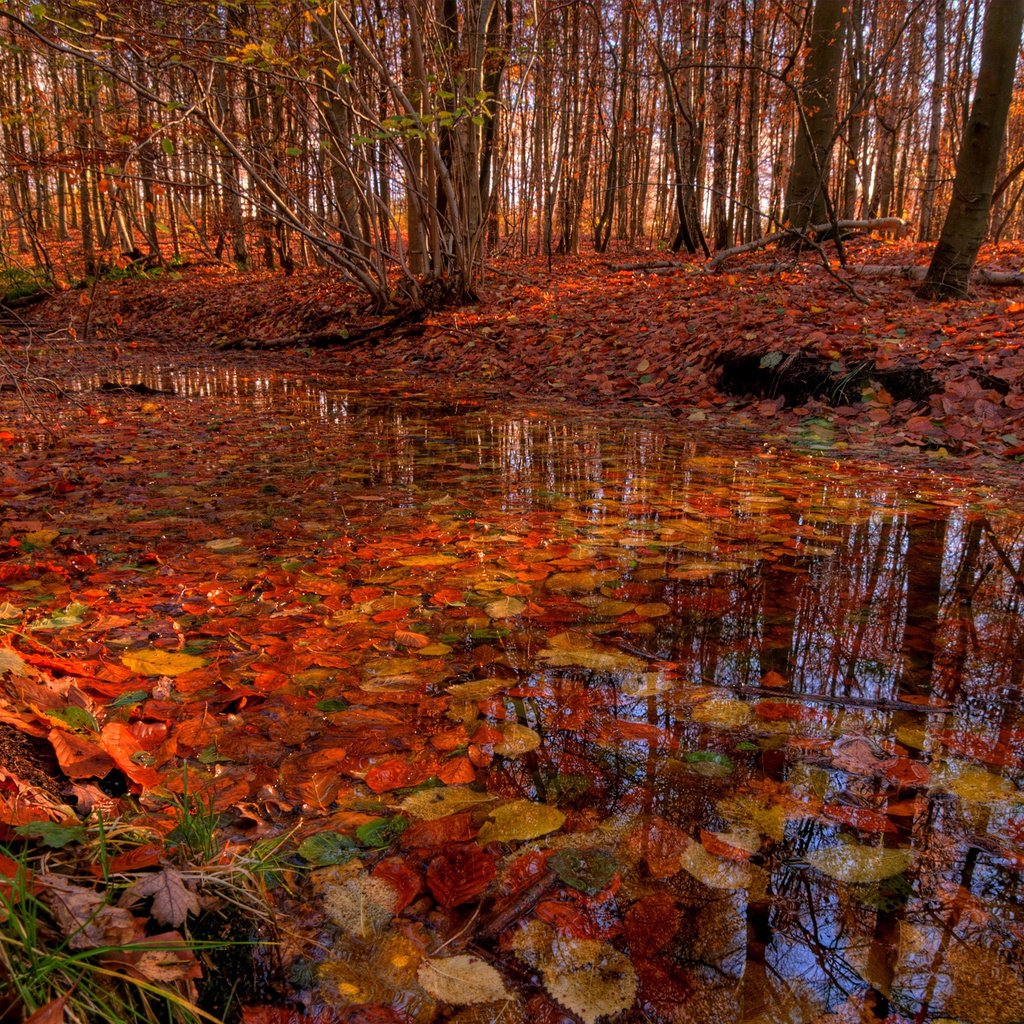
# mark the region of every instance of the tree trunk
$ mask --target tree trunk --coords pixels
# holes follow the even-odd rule
[[[799,120],[795,158],[788,184],[784,220],[789,226],[801,228],[828,219],[826,199],[828,168],[835,126],[838,83],[844,45],[846,11],[844,0],[815,0],[803,85],[799,94]]]
[[[985,17],[981,62],[974,99],[957,161],[952,197],[940,238],[919,295],[926,298],[942,298],[967,295],[969,277],[987,228],[992,196],[1013,88],[1024,14],[1024,0],[991,0]]]

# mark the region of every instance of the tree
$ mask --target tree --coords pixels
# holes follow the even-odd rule
[[[994,187],[1011,99],[1024,19],[1024,0],[990,0],[984,22],[981,63],[973,103],[957,160],[952,197],[940,237],[919,295],[925,298],[942,298],[967,295],[968,280],[987,228]]]
[[[795,156],[787,188],[784,221],[792,227],[800,229],[829,219],[826,199],[827,173],[834,136],[839,76],[844,46],[846,12],[844,0],[815,0],[804,73],[804,81],[798,97],[799,119]]]

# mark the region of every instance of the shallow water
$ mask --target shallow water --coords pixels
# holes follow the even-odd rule
[[[168,367],[131,378],[178,396],[104,396],[112,425],[82,437],[78,475],[50,508],[56,525],[98,558],[94,571],[0,594],[38,617],[81,604],[80,622],[52,627],[47,643],[111,662],[138,648],[192,652],[206,664],[153,686],[137,718],[171,722],[175,757],[162,750],[164,772],[188,758],[242,834],[270,835],[298,824],[300,839],[324,835],[338,865],[317,868],[305,928],[334,949],[307,957],[305,1001],[322,1008],[388,1007],[412,1020],[494,1020],[530,1017],[550,1021],[569,1008],[584,1020],[760,1022],[955,1021],[1006,1024],[1024,1019],[1023,792],[1024,518],[993,494],[936,473],[773,449],[741,437],[683,430],[664,419],[518,406],[511,410],[419,393],[360,392],[322,379]],[[35,514],[18,480],[2,492],[13,518]],[[482,976],[456,956],[479,956],[498,974]]]

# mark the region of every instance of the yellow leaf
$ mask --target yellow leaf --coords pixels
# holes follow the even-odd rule
[[[204,667],[207,663],[207,659],[182,652],[177,652],[154,649],[145,649],[125,653],[122,657],[122,663],[137,674],[151,676],[175,676]]]
[[[424,789],[407,797],[400,806],[403,813],[413,818],[421,820],[434,820],[463,811],[481,803],[491,802],[495,799],[493,795],[477,792],[465,786],[448,786],[442,788]]]
[[[694,706],[691,712],[692,719],[697,722],[719,728],[735,728],[741,726],[747,722],[751,715],[751,707],[742,701],[724,698],[715,698]]]
[[[24,539],[27,542],[38,547],[51,544],[59,535],[58,529],[46,528],[34,531],[25,534]]]
[[[541,743],[541,738],[536,731],[528,727],[514,723],[508,723],[500,727],[503,739],[494,745],[494,752],[504,756],[516,757],[537,749]]]
[[[409,556],[398,559],[399,564],[409,567],[431,567],[449,565],[459,560],[455,556],[439,554],[426,554],[422,555]]]
[[[510,618],[520,614],[526,609],[526,603],[514,597],[507,597],[490,602],[484,607],[488,616],[493,619],[499,619]]]
[[[901,873],[909,867],[913,858],[912,850],[868,846],[851,844],[827,847],[809,852],[806,856],[808,863],[822,873],[845,883],[859,884],[877,882]]]
[[[428,958],[422,961],[417,974],[417,980],[428,993],[443,1002],[455,1005],[468,1005],[508,1000],[510,996],[499,973],[482,959],[467,953],[448,957]]]
[[[552,805],[534,803],[527,800],[518,800],[498,807],[491,813],[489,821],[481,828],[477,838],[480,843],[501,842],[532,839],[555,831],[561,827],[565,820],[565,815]]]

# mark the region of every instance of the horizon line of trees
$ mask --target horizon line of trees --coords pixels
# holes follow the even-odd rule
[[[707,256],[774,232],[848,220],[902,218],[919,241],[935,241],[947,212],[965,204],[976,240],[1024,237],[1024,104],[1015,86],[1024,0],[678,0],[322,0],[10,0],[0,10],[0,256],[6,266],[26,257],[53,274],[52,240],[80,239],[82,275],[94,276],[122,255],[159,264],[196,250],[244,269],[260,265],[290,273],[297,260],[336,266],[380,310],[397,302],[424,305],[471,299],[486,256],[504,252],[572,255],[588,243],[601,253],[615,241]],[[963,292],[967,276],[960,265],[935,277],[933,294]]]

